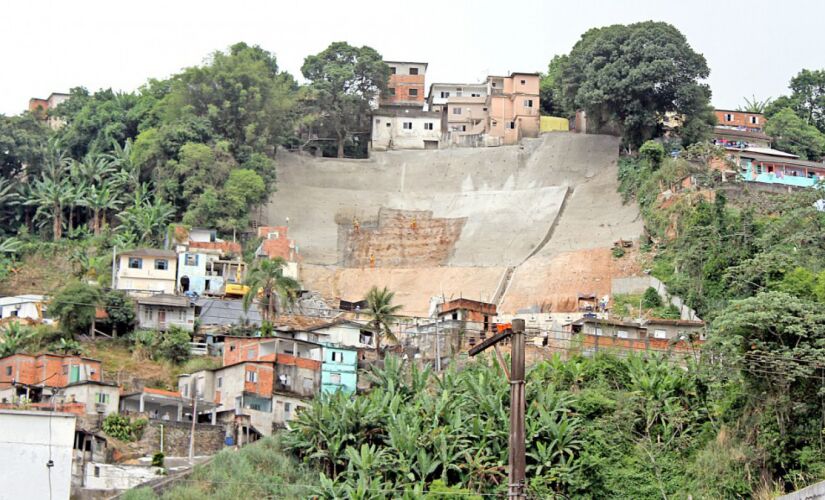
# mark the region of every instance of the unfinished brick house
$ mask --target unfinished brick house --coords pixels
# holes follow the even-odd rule
[[[0,402],[9,403],[24,398],[30,402],[36,403],[57,394],[61,389],[73,384],[77,384],[86,381],[101,382],[101,364],[99,360],[72,355],[66,355],[46,353],[37,355],[19,353],[0,359]]]

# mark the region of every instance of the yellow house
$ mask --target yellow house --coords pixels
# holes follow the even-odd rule
[[[145,297],[160,293],[167,294],[174,294],[176,287],[177,255],[174,251],[154,249],[138,249],[121,252],[117,258],[115,289],[122,290],[134,296]]]

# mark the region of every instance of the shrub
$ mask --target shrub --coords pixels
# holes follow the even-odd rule
[[[177,364],[180,364],[188,360],[190,356],[190,343],[191,339],[189,333],[177,327],[173,326],[162,335],[162,339],[158,347],[158,354],[163,357]]]
[[[643,144],[639,150],[640,157],[647,161],[650,166],[653,170],[657,170],[660,166],[665,156],[665,151],[664,146],[660,143],[652,140],[648,140]]]
[[[59,319],[61,329],[68,334],[84,334],[88,332],[94,318],[97,306],[101,303],[101,293],[99,288],[80,282],[74,282],[68,284],[57,292],[50,304],[50,313]]]
[[[652,287],[648,287],[645,291],[643,295],[642,301],[643,307],[651,309],[660,307],[662,306],[662,302],[661,298],[656,290]]]
[[[110,436],[120,440],[129,442],[137,440],[141,438],[145,427],[149,422],[145,419],[137,419],[133,421],[127,416],[112,413],[105,418],[102,425],[103,431]]]
[[[621,247],[617,246],[612,248],[612,254],[614,258],[620,258],[624,256],[625,254],[625,250]]]
[[[152,460],[151,465],[155,467],[162,467],[164,466],[164,462],[165,456],[162,452],[157,452],[152,456]]]

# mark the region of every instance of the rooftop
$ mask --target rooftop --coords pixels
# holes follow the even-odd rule
[[[195,305],[187,298],[189,297],[167,294],[157,294],[146,298],[141,298],[137,300],[138,304],[163,306],[182,307],[187,307]]]
[[[428,66],[428,62],[403,61],[393,61],[385,60],[384,62],[389,65],[394,64],[409,64],[422,65],[426,68]]]
[[[372,112],[373,116],[405,117],[418,118],[427,118],[440,119],[441,113],[425,111],[418,109],[403,108],[399,109],[384,108],[380,108]]]
[[[142,248],[138,249],[123,251],[118,254],[120,256],[151,257],[160,257],[173,258],[177,255],[174,251],[170,250],[155,249],[149,248]]]
[[[46,301],[46,295],[28,294],[27,295],[23,295],[0,297],[0,306],[12,305],[16,304],[38,302],[42,302]]]

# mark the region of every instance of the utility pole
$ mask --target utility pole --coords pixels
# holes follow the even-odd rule
[[[509,445],[508,449],[509,479],[508,498],[525,499],[526,464],[525,451],[525,364],[524,351],[525,341],[524,337],[525,323],[524,319],[513,319],[512,324],[498,325],[499,333],[470,349],[469,355],[474,356],[507,338],[512,336],[511,349],[511,367],[509,376],[511,396]]]
[[[193,404],[192,419],[192,423],[190,436],[189,451],[189,460],[190,464],[194,463],[195,430],[197,418],[197,381],[196,379],[193,385],[193,393],[192,400]]]
[[[510,480],[509,485],[509,498],[524,498],[526,464],[525,451],[525,382],[524,377],[525,369],[524,346],[524,337],[525,323],[524,319],[514,319],[512,323],[511,366],[510,376],[511,394],[510,422],[509,457]]]
[[[436,372],[440,374],[441,368],[441,351],[440,347],[439,324],[439,319],[440,318],[436,317],[435,324],[435,337],[436,357],[435,364]]]

